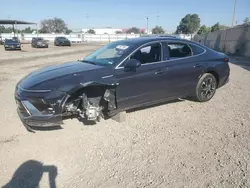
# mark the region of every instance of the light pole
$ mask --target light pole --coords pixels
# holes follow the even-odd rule
[[[237,0],[235,0],[234,3],[234,8],[232,20],[232,28],[234,25],[235,14],[236,8]]]
[[[159,25],[159,12],[157,10],[157,17],[156,15],[157,21],[157,25]]]
[[[38,38],[38,24],[36,22],[36,32]]]
[[[149,33],[148,28],[148,17],[146,18],[147,20],[147,35]]]

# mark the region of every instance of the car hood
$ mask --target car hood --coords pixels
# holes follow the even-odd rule
[[[99,78],[111,71],[110,70],[109,68],[103,66],[95,65],[78,61],[74,61],[76,62],[69,62],[62,64],[50,66],[45,67],[31,73],[22,79],[18,84],[21,88],[28,90],[47,90],[58,89],[58,88],[68,84],[71,85],[81,82],[87,81]]]

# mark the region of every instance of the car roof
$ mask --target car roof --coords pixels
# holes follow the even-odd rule
[[[124,40],[125,41],[126,41],[136,44],[141,45],[147,43],[156,41],[160,41],[163,40],[161,41],[168,40],[174,41],[185,42],[190,42],[188,41],[192,42],[189,40],[177,38],[174,36],[154,36],[152,37],[144,37],[132,38]]]

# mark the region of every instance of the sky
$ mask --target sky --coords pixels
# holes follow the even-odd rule
[[[218,23],[231,26],[234,4],[234,0],[1,0],[0,5],[0,19],[13,19],[29,21],[38,23],[42,20],[56,17],[61,18],[64,20],[70,29],[76,30],[84,28],[99,28],[103,27],[124,28],[128,28],[134,26],[141,28],[147,28],[147,16],[149,28],[152,28],[156,25],[160,25],[167,31],[174,31],[182,18],[187,14],[198,14],[201,20],[201,23],[209,26],[214,25],[217,21]],[[245,17],[250,17],[250,0],[237,0],[235,19],[240,25]]]

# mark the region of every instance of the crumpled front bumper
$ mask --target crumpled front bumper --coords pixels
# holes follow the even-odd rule
[[[9,46],[5,46],[4,45],[5,49],[10,50],[21,50],[21,46],[7,45]]]
[[[62,123],[62,115],[60,114],[44,114],[37,109],[33,104],[26,100],[22,101],[16,99],[17,107],[18,105],[17,111],[20,118],[26,128],[38,127],[42,127],[44,128],[49,127],[53,127],[60,126]]]
[[[15,92],[15,99],[17,106],[17,112],[19,116],[25,127],[29,130],[35,128],[48,129],[46,128],[60,127],[61,124],[63,124],[63,117],[62,113],[65,103],[70,96],[64,92],[57,90],[45,91],[47,90],[27,90],[22,88],[17,84]]]

